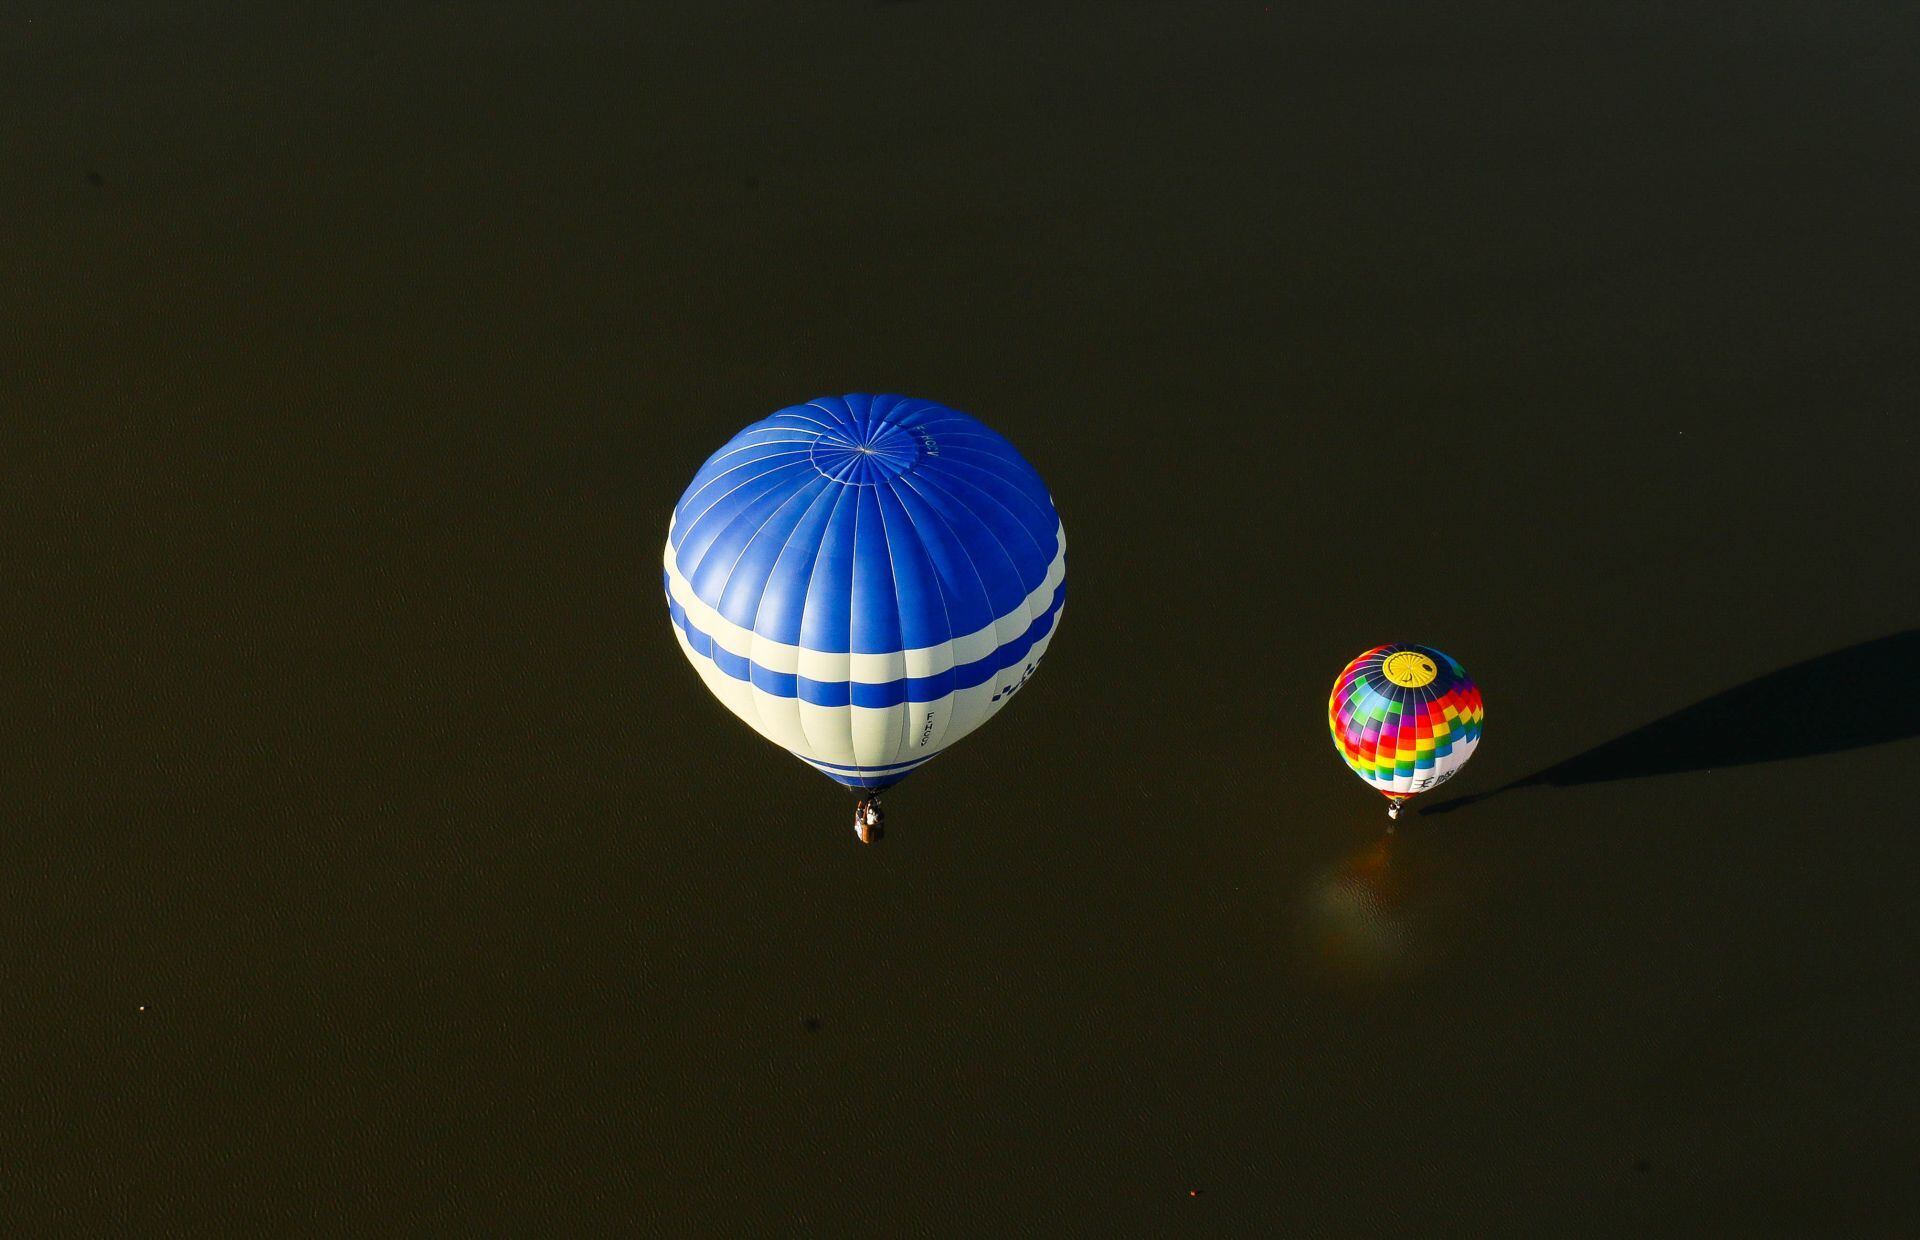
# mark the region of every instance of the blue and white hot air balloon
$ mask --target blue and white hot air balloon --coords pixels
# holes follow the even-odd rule
[[[681,647],[717,698],[758,732],[860,795],[855,827],[863,842],[878,835],[880,821],[876,795],[996,715],[1037,669],[1060,620],[1065,598],[1064,530],[1046,485],[1008,441],[971,416],[929,401],[897,396],[856,394],[793,405],[747,427],[707,460],[675,507],[664,553],[664,581],[671,618]]]

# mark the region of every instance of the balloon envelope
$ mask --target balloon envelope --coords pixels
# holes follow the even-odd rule
[[[1457,660],[1432,647],[1390,643],[1370,650],[1351,661],[1336,679],[1329,702],[1329,722],[1334,743],[1349,767],[1379,791],[1396,799],[1426,791],[1450,779],[1468,760],[1480,740],[1484,712],[1481,694]]]
[[[1008,441],[967,414],[916,398],[855,394],[786,408],[742,430],[705,463],[674,509],[663,559],[667,602],[678,642],[716,697],[757,731],[844,785],[872,790],[891,785],[998,713],[1038,667],[1061,617],[1065,595],[1064,531],[1046,486]]]

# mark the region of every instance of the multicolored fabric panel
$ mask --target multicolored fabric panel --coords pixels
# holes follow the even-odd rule
[[[1350,662],[1337,678],[1329,702],[1329,725],[1334,742],[1347,766],[1384,794],[1397,798],[1429,790],[1451,778],[1465,763],[1480,740],[1484,712],[1481,694],[1458,661],[1436,649],[1420,645],[1390,644],[1373,648]]]

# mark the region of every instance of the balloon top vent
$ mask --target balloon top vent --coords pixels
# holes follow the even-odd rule
[[[851,486],[878,485],[909,471],[921,458],[922,446],[919,438],[907,429],[887,421],[833,427],[822,431],[812,446],[810,457],[815,470],[830,480]]]
[[[1433,683],[1438,673],[1438,668],[1432,658],[1416,651],[1401,651],[1388,656],[1382,664],[1382,674],[1394,684],[1406,688],[1418,688]]]

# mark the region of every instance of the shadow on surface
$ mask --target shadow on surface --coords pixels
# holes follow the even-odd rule
[[[1486,793],[1454,798],[1423,810],[1424,815],[1446,813],[1516,788],[1538,785],[1565,786],[1760,763],[1854,749],[1920,735],[1920,629],[1914,629],[1810,659],[1739,685],[1571,758]]]

